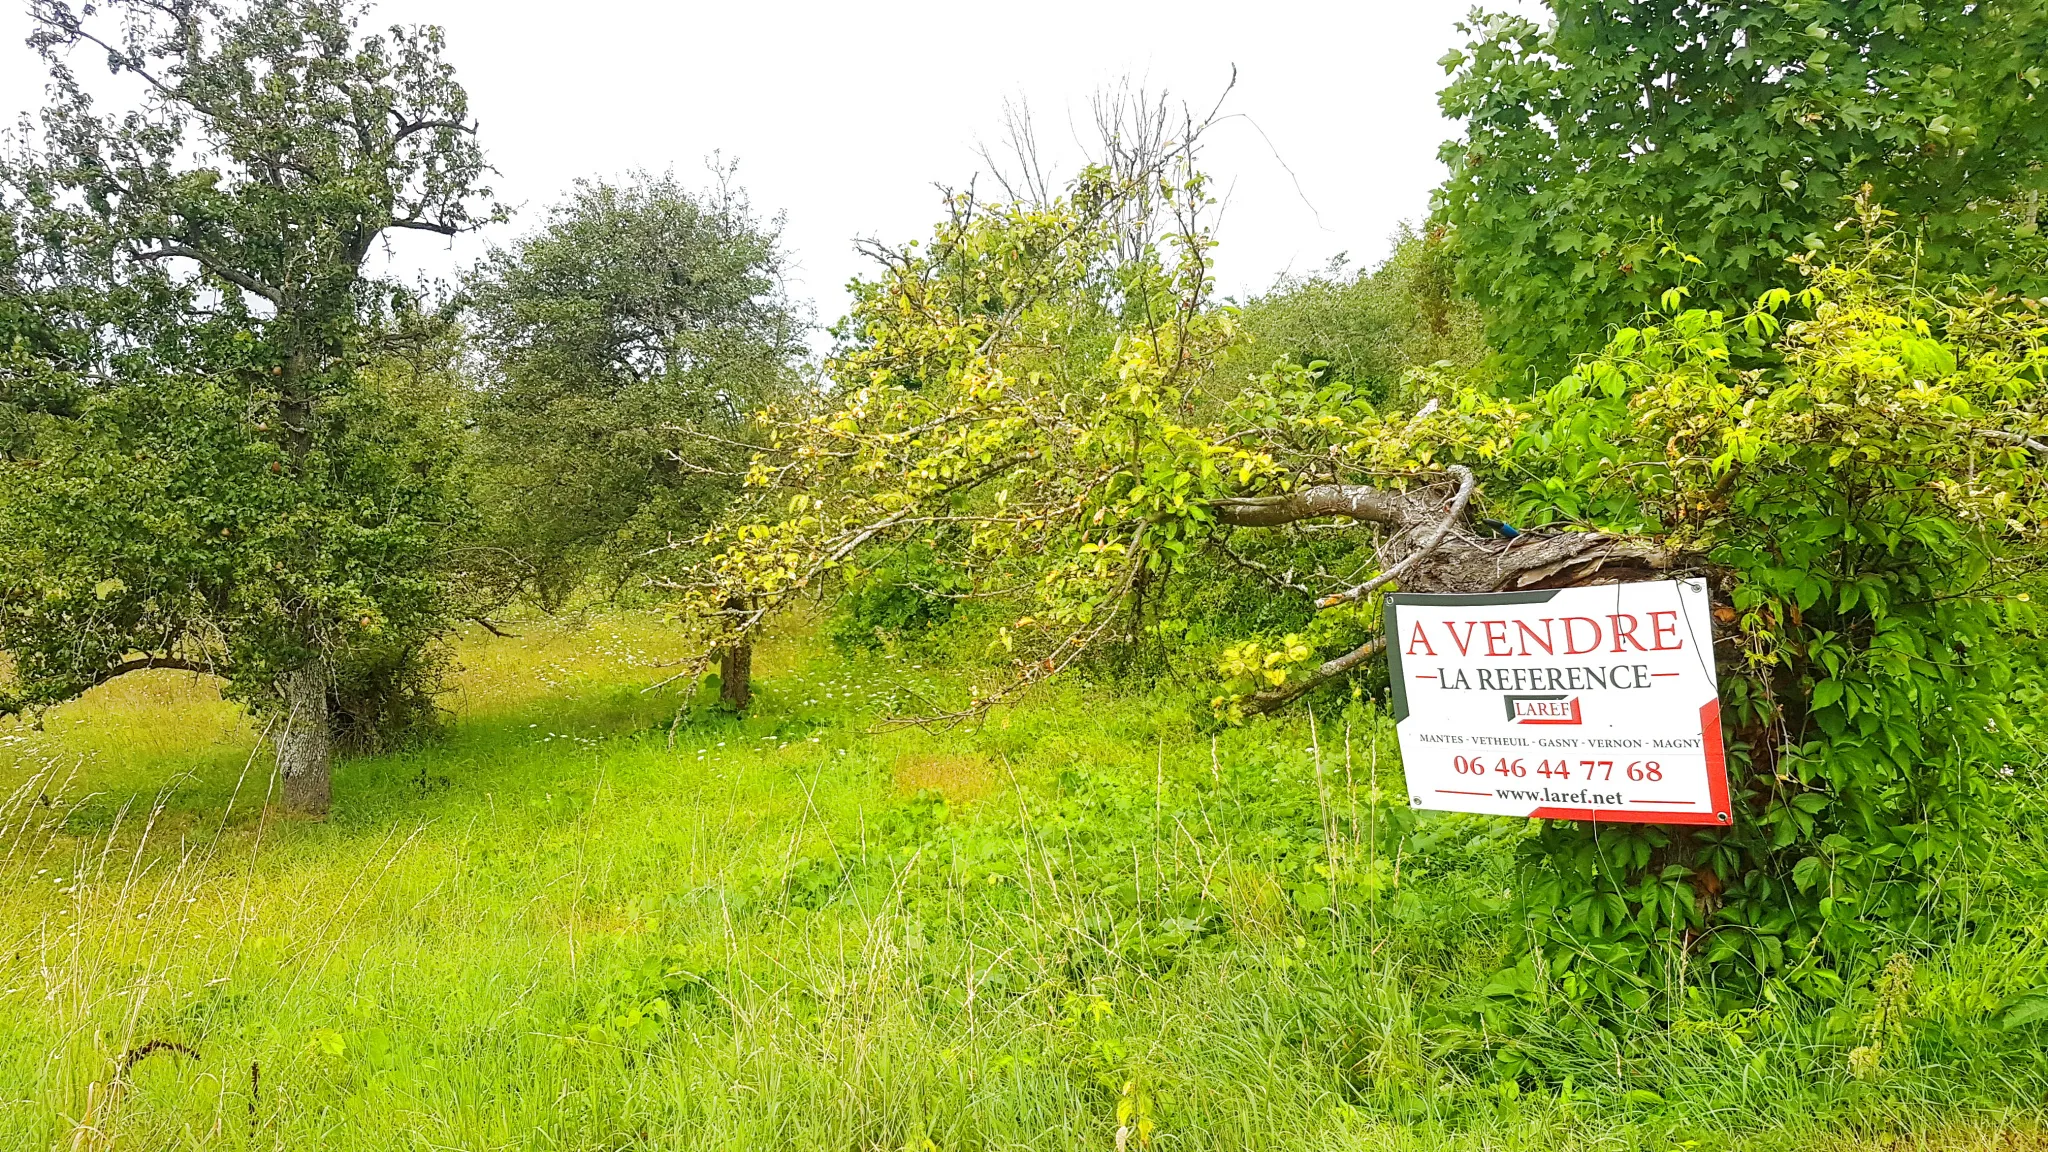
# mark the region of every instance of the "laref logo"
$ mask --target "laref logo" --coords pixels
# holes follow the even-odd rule
[[[1526,724],[1577,725],[1582,723],[1579,696],[1567,694],[1547,695],[1509,695],[1504,697],[1507,718],[1511,723]]]

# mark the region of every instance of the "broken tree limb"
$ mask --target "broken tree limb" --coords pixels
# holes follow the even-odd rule
[[[1406,571],[1433,553],[1443,540],[1448,531],[1463,518],[1476,487],[1476,478],[1470,469],[1462,465],[1452,465],[1446,470],[1459,479],[1458,489],[1443,517],[1415,550],[1373,579],[1342,592],[1316,601],[1319,609],[1357,601],[1370,593],[1395,581]]]
[[[1526,532],[1511,538],[1480,536],[1466,522],[1478,483],[1469,469],[1454,465],[1444,471],[1457,485],[1447,501],[1441,483],[1403,492],[1363,485],[1316,485],[1278,496],[1220,500],[1212,506],[1220,523],[1242,527],[1278,527],[1304,520],[1343,517],[1392,529],[1383,552],[1389,562],[1374,578],[1317,603],[1321,607],[1354,602],[1398,582],[1403,591],[1427,593],[1485,593],[1575,586],[1600,580],[1615,582],[1647,578],[1672,567],[1671,554],[1650,540],[1592,531]],[[1283,707],[1330,680],[1354,670],[1384,649],[1385,637],[1377,637],[1351,651],[1325,661],[1297,680],[1253,694],[1243,702],[1248,713],[1264,713]]]
[[[1382,651],[1385,646],[1385,636],[1378,636],[1349,652],[1324,662],[1302,679],[1252,694],[1244,703],[1245,713],[1260,714],[1277,710],[1324,683],[1353,670]]]
[[[1414,592],[1472,593],[1569,586],[1585,582],[1598,573],[1644,573],[1668,569],[1672,562],[1666,551],[1647,539],[1590,531],[1543,532],[1532,530],[1510,539],[1476,534],[1466,520],[1477,482],[1451,517],[1445,517],[1446,498],[1441,484],[1405,491],[1353,484],[1314,485],[1281,495],[1217,500],[1210,506],[1219,523],[1235,527],[1278,527],[1307,520],[1342,517],[1395,529],[1386,546],[1387,572],[1397,570],[1401,589]],[[1411,544],[1403,543],[1425,524],[1439,528]],[[1462,494],[1466,477],[1447,469]],[[1368,581],[1369,592],[1385,585]]]

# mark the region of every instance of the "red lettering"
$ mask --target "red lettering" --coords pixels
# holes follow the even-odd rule
[[[1417,655],[1417,645],[1421,646],[1422,652],[1432,656],[1437,655],[1427,639],[1421,622],[1417,621],[1413,627],[1410,640],[1405,655]]]
[[[1615,615],[1610,614],[1608,618],[1613,631],[1613,652],[1623,652],[1622,643],[1625,639],[1639,651],[1648,651],[1634,635],[1639,622],[1633,615]]]
[[[1552,632],[1553,619],[1546,618],[1541,621],[1545,626],[1542,637],[1538,639],[1534,630],[1524,621],[1516,620],[1521,647],[1520,656],[1531,656],[1530,647],[1531,640],[1540,645],[1544,653],[1554,655]]]
[[[1492,656],[1513,656],[1512,650],[1504,647],[1496,649],[1496,645],[1505,645],[1507,641],[1507,621],[1484,621],[1483,625],[1486,631],[1487,643],[1487,655]]]
[[[1663,642],[1668,634],[1673,640],[1677,640],[1675,620],[1677,613],[1673,611],[1653,611],[1648,614],[1653,627],[1653,650],[1678,650],[1683,648],[1683,641],[1668,645]]]
[[[1573,655],[1589,653],[1597,650],[1600,646],[1603,633],[1594,619],[1583,617],[1569,617],[1562,620],[1565,630],[1566,654]],[[1576,623],[1585,623],[1592,631],[1592,638],[1590,644],[1584,647],[1579,647],[1575,627]]]
[[[1469,655],[1469,643],[1477,626],[1477,622],[1468,622],[1468,627],[1464,638],[1460,639],[1455,630],[1455,622],[1446,621],[1445,625],[1453,641],[1457,646],[1461,655]]]

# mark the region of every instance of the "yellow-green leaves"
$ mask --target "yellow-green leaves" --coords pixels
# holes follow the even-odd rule
[[[1517,523],[1569,522],[1655,533],[1714,589],[1721,698],[1738,819],[1708,853],[1713,880],[1688,872],[1683,908],[1714,923],[1743,924],[1771,942],[1763,950],[1707,947],[1699,960],[1743,967],[1742,981],[1793,980],[1824,988],[1826,965],[1851,961],[1878,925],[1903,922],[1944,897],[1930,862],[1968,855],[1997,808],[1986,766],[2017,755],[2006,705],[2014,678],[2038,675],[2037,641],[2023,590],[2038,581],[2048,477],[2029,442],[2048,432],[2042,325],[2026,303],[1949,284],[1936,293],[1877,228],[1837,264],[1807,263],[1805,290],[1769,289],[1749,314],[1731,319],[1697,308],[1617,331],[1602,352],[1532,401],[1508,460],[1531,475],[1518,494]],[[1611,896],[1622,915],[1565,921],[1563,955],[1592,942],[1655,965],[1643,917],[1667,902],[1647,861],[1616,858],[1606,880],[1567,865],[1546,895],[1569,907]],[[1647,847],[1632,836],[1554,828],[1542,833],[1547,852],[1563,861]]]
[[[1300,634],[1290,633],[1273,643],[1254,639],[1226,647],[1217,662],[1217,672],[1224,682],[1224,691],[1212,699],[1211,706],[1219,717],[1238,722],[1244,719],[1243,701],[1254,693],[1284,686],[1296,671],[1312,659],[1313,652]]]

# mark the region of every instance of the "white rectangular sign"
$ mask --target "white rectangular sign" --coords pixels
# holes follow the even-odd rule
[[[1683,580],[1511,593],[1463,595],[1392,594],[1386,598],[1386,629],[1393,703],[1411,805],[1418,808],[1542,818],[1720,825],[1732,822],[1722,745],[1708,598],[1704,580]]]

